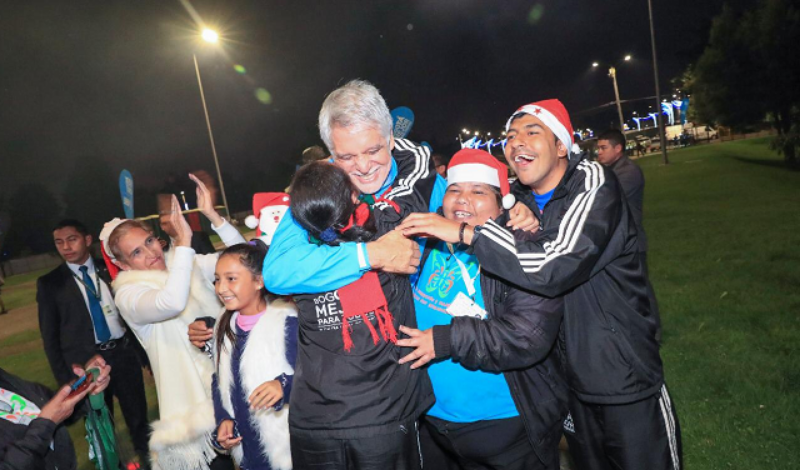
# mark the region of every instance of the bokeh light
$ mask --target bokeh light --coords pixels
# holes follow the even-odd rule
[[[233,67],[236,72],[243,75],[246,74],[246,68],[243,66],[239,64],[235,64]]]
[[[538,23],[541,19],[544,13],[544,5],[540,3],[533,6],[529,13],[528,17],[528,21],[530,24],[534,24]]]
[[[264,104],[272,104],[272,96],[266,89],[262,88],[257,88],[255,91],[255,95],[258,101]]]

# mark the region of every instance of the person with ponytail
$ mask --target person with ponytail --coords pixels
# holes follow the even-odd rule
[[[146,351],[156,385],[160,419],[151,424],[150,455],[154,470],[203,470],[234,467],[229,457],[219,458],[211,443],[211,435],[216,429],[215,425],[211,387],[214,365],[209,355],[191,344],[187,335],[188,327],[200,317],[218,318],[222,310],[212,283],[218,254],[196,255],[191,246],[192,231],[182,214],[177,200],[172,196],[171,223],[176,232],[173,249],[166,253],[150,228],[139,221],[114,219],[106,225],[100,235],[104,257],[115,280],[112,285],[118,310]],[[210,193],[202,182],[190,175],[197,185],[197,205],[227,246],[244,242],[244,238],[215,211]]]
[[[433,403],[432,389],[426,370],[414,370],[398,364],[399,359],[411,351],[397,346],[400,325],[417,325],[408,277],[371,271],[349,285],[332,291],[294,296],[298,312],[298,350],[289,421],[294,469],[326,468],[331,469],[419,469],[421,465],[419,449],[417,420]],[[358,191],[345,171],[329,162],[312,162],[298,171],[292,183],[290,208],[295,219],[308,233],[309,241],[325,249],[347,242],[369,242],[392,228],[374,216],[366,203],[358,202]]]
[[[215,274],[215,290],[226,309],[218,321],[215,333],[216,371],[214,386],[214,405],[217,424],[216,439],[218,446],[231,452],[236,462],[242,470],[292,470],[288,421],[289,410],[287,405],[292,386],[297,346],[297,312],[293,303],[268,293],[265,289],[261,272],[267,247],[261,240],[256,239],[246,244],[239,244],[228,248],[220,255]]]

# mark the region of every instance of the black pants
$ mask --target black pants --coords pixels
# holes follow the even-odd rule
[[[419,436],[416,423],[400,427],[393,433],[358,439],[325,439],[301,437],[291,433],[291,448],[294,470],[418,470],[422,468],[419,445]]]
[[[481,421],[470,423],[456,423],[426,416],[423,421],[421,439],[424,468],[436,470],[487,470],[491,469],[504,470],[557,470],[559,466],[558,449],[554,446],[550,465],[543,464],[535,452],[529,440],[521,417]]]
[[[99,352],[112,369],[110,383],[105,392],[105,398],[108,409],[113,415],[113,396],[117,397],[124,418],[129,430],[135,452],[143,458],[148,456],[148,440],[149,432],[147,408],[142,368],[133,343],[134,339],[130,339],[128,335],[119,341],[114,349]]]
[[[570,452],[578,470],[682,470],[682,455],[680,431],[677,416],[666,386],[662,386],[661,392],[651,397],[634,403],[619,405],[599,405],[582,402],[571,393],[569,405],[570,413],[564,427]]]
[[[235,468],[233,460],[230,456],[226,455],[219,455],[210,463],[209,470],[234,470]]]

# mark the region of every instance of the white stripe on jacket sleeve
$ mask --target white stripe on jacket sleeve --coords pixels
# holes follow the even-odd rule
[[[586,219],[591,211],[598,190],[605,182],[605,176],[599,163],[584,161],[578,165],[578,169],[586,174],[584,186],[584,191],[578,194],[561,221],[556,239],[543,244],[544,252],[530,253],[518,253],[514,241],[513,234],[489,219],[485,225],[481,234],[516,255],[525,273],[537,273],[549,262],[573,251],[585,224]]]

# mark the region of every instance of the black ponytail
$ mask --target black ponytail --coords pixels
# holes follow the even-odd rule
[[[375,221],[371,214],[363,225],[354,225],[345,231],[341,230],[347,226],[359,203],[353,201],[353,196],[359,192],[345,171],[335,165],[322,161],[316,161],[308,164],[299,169],[294,178],[291,187],[291,199],[290,206],[293,217],[311,236],[325,244],[336,246],[340,243],[349,241],[364,242],[372,240],[376,233]]]
[[[236,244],[225,249],[220,255],[219,259],[225,256],[238,256],[241,263],[250,271],[253,276],[261,276],[263,267],[264,260],[268,250],[268,246],[260,239],[255,239],[247,243]],[[224,348],[224,341],[227,336],[232,345],[235,345],[235,336],[234,331],[230,324],[232,317],[235,312],[226,309],[217,322],[216,342],[217,360],[217,370],[219,366],[220,355]],[[276,296],[270,293],[262,286],[261,293],[266,302],[270,303]]]

